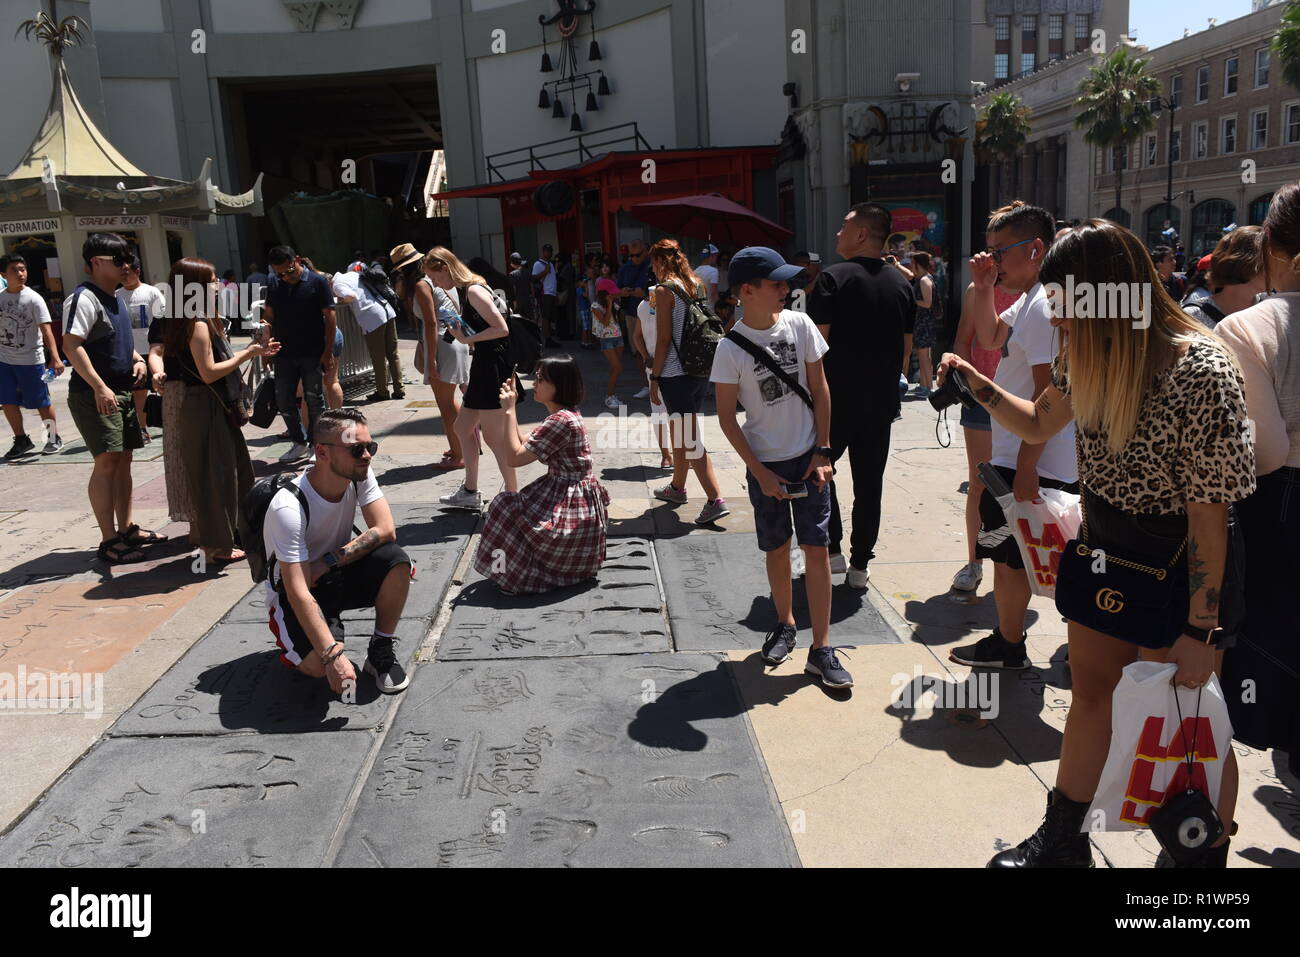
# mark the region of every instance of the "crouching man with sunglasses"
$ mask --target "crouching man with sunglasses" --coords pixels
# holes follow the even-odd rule
[[[356,671],[344,651],[341,613],[346,609],[375,608],[375,624],[363,670],[373,676],[381,693],[394,694],[406,689],[410,679],[394,655],[395,632],[406,601],[411,578],[411,560],[397,544],[394,519],[369,464],[378,447],[370,435],[365,417],[359,410],[347,408],[322,412],[314,427],[315,464],[271,499],[263,525],[266,556],[272,568],[267,580],[270,627],[282,649],[284,663],[312,677],[326,677],[332,690],[341,694],[355,687]],[[355,536],[354,519],[359,505],[367,528]]]

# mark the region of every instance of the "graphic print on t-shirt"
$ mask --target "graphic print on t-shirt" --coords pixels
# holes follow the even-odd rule
[[[753,359],[754,371],[765,406],[774,405],[794,391],[758,359]],[[796,343],[792,341],[775,341],[765,348],[781,368],[797,381],[799,363]]]

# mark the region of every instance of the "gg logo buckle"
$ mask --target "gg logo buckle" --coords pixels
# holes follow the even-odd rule
[[[1095,602],[1099,609],[1111,613],[1117,613],[1124,608],[1124,597],[1122,593],[1112,588],[1103,588],[1096,593]]]

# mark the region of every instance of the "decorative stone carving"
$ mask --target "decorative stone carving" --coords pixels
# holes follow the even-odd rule
[[[296,0],[281,0],[299,32],[313,32],[321,4],[318,0],[307,0],[307,2],[296,2]]]
[[[821,140],[820,125],[815,110],[809,109],[795,115],[795,121],[806,145],[806,164],[810,188],[815,189],[821,187]]]
[[[356,13],[359,8],[361,0],[325,0],[324,5],[327,11],[336,17],[340,29],[351,29],[354,25]]]

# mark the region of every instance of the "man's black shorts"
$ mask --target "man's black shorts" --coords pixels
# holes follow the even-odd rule
[[[1011,529],[1007,523],[1004,511],[990,491],[986,487],[981,496],[979,507],[981,525],[976,548],[977,559],[990,558],[996,563],[1003,563],[1012,568],[1021,569],[1025,567]],[[1079,487],[1077,482],[1067,483],[1039,476],[1039,488],[1051,488],[1077,494]],[[1016,469],[999,466],[994,466],[1003,477],[1009,486],[1013,486],[1016,473]]]
[[[336,641],[343,640],[341,614],[344,610],[373,607],[384,580],[395,565],[412,564],[405,551],[394,543],[388,543],[378,548],[359,561],[337,568],[321,578],[311,592],[321,609]],[[283,588],[269,590],[269,627],[282,651],[281,660],[291,667],[298,667],[313,648]]]

